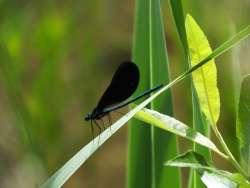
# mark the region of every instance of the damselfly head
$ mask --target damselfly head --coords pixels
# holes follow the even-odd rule
[[[87,121],[88,121],[92,119],[92,113],[87,113],[84,118],[86,122]]]

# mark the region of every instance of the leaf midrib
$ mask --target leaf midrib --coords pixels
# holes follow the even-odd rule
[[[214,126],[216,125],[214,117],[212,111],[212,109],[208,95],[208,92],[207,85],[204,72],[204,68],[202,66],[201,71],[202,79],[204,84],[203,84],[205,92],[206,99],[210,115],[212,123],[213,127]]]

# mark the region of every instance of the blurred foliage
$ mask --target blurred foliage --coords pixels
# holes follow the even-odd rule
[[[134,1],[97,0],[87,1],[76,0],[72,1],[50,1],[0,0],[0,142],[0,187],[34,187],[42,182],[59,167],[92,137],[88,124],[83,121],[82,116],[92,108],[109,81],[116,66],[123,60],[130,59],[134,17]],[[223,1],[208,0],[204,1],[193,0],[184,2],[184,9],[192,15],[206,33],[213,47],[228,38],[235,31],[249,24],[250,10],[250,0],[235,1],[231,0]],[[126,134],[124,130],[110,142],[91,159],[64,187],[124,187],[125,182],[126,150]],[[222,107],[220,119],[218,124],[230,146],[237,153],[235,132],[234,101],[234,96],[232,79],[233,69],[230,62],[236,61],[228,52],[228,54],[217,60]],[[166,27],[167,43],[170,58],[172,77],[179,75],[185,68],[180,62],[184,59],[180,46],[167,1],[163,1],[163,10]],[[173,88],[174,98],[175,118],[188,123],[192,118],[190,114],[191,105],[190,96],[183,96],[187,87],[185,81]],[[238,49],[236,55],[237,62],[241,64],[241,74],[249,73],[249,41],[245,41]],[[230,168],[218,158],[218,164],[226,169]],[[185,142],[184,147],[188,147]],[[30,175],[34,176],[28,179]]]

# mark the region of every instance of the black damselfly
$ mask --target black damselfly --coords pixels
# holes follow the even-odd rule
[[[116,110],[126,106],[127,105],[151,93],[152,92],[157,90],[163,86],[164,85],[160,85],[156,87],[146,91],[139,95],[127,101],[124,100],[128,99],[135,91],[139,83],[140,74],[137,65],[132,62],[123,62],[117,69],[112,79],[110,84],[102,96],[94,110],[86,115],[85,118],[86,121],[91,121],[92,132],[93,134],[93,123],[98,127],[101,132],[101,128],[99,125],[96,121],[98,120],[102,120],[101,118],[107,115],[108,115],[110,122],[110,118],[109,113]]]

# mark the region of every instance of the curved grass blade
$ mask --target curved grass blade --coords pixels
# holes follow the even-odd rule
[[[76,171],[99,147],[117,131],[131,119],[138,109],[134,109],[121,118],[116,122],[109,128],[104,131],[98,136],[90,142],[85,146],[77,153],[64,165],[58,170],[54,173],[54,175],[49,178],[41,187],[42,188],[57,188],[62,186]]]
[[[192,74],[193,81],[199,100],[202,112],[203,112],[211,125],[215,126],[218,120],[220,112],[220,103],[219,92],[217,86],[217,71],[214,60],[212,58],[209,62],[197,71]],[[185,24],[186,24],[187,37],[188,41],[189,48],[191,60],[191,65],[194,66],[204,58],[209,55],[212,51],[208,41],[206,37],[198,25],[193,18],[189,15],[187,15]]]

